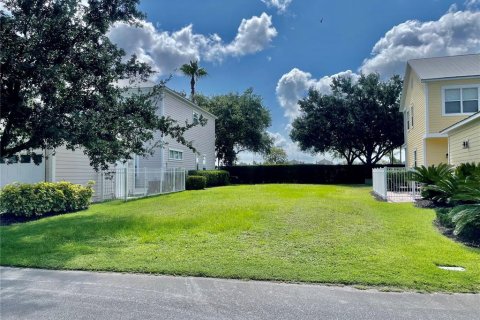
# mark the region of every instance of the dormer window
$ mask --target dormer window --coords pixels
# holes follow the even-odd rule
[[[479,90],[480,86],[457,86],[455,87],[448,87],[444,88],[443,93],[444,103],[443,107],[443,111],[444,115],[458,115],[471,114],[479,111]]]

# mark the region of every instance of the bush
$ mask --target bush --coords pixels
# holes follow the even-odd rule
[[[200,190],[205,189],[205,188],[207,184],[207,178],[203,176],[193,175],[189,175],[186,180],[186,189],[189,190]]]
[[[228,171],[222,170],[193,170],[188,172],[189,175],[198,176],[202,176],[206,178],[206,186],[208,187],[223,186],[230,184],[230,175]]]
[[[437,208],[436,211],[437,220],[440,225],[446,228],[454,228],[455,226],[450,215],[450,209],[446,208]]]
[[[458,206],[454,208],[450,211],[449,216],[451,220],[455,227],[453,233],[458,236],[462,238],[467,240],[480,241],[480,203],[475,204]]]
[[[455,168],[455,176],[462,180],[465,180],[472,177],[480,177],[480,163],[477,164],[473,163],[463,163],[461,164]]]
[[[448,194],[445,194],[442,189],[436,190],[430,186],[437,185],[440,181],[450,179],[453,174],[453,170],[451,166],[442,163],[437,166],[433,165],[428,167],[423,166],[416,168],[412,175],[413,180],[422,184],[421,195],[423,199],[432,200],[443,200],[452,195]]]
[[[12,214],[18,217],[30,217],[41,216],[46,214],[65,213],[87,208],[91,200],[93,193],[93,183],[89,183],[86,187],[66,182],[53,183],[51,182],[42,182],[34,184],[21,184],[17,183],[5,186],[0,192],[0,210],[8,214]]]
[[[297,165],[261,165],[224,167],[224,169],[230,173],[232,183],[245,184],[278,183],[295,183],[318,184],[364,184],[367,179],[372,179],[372,166],[362,165],[328,165],[306,164],[299,164]],[[403,165],[395,165],[391,167],[403,167]],[[373,166],[374,167],[382,167],[380,166]]]

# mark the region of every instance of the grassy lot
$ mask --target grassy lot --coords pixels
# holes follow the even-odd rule
[[[255,185],[251,186],[233,186],[186,192],[123,203],[115,202],[93,205],[87,211],[44,219],[28,223],[1,227],[1,265],[67,269],[103,270],[217,277],[336,283],[431,291],[480,292],[480,250],[466,247],[441,235],[433,225],[434,211],[414,208],[411,204],[389,204],[373,200],[367,187],[313,185]],[[436,265],[458,265],[466,268],[466,272],[441,271]]]

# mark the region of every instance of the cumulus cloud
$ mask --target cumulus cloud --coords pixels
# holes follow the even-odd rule
[[[457,6],[453,7],[438,20],[423,22],[416,20],[410,20],[395,26],[386,33],[374,46],[372,50],[372,56],[363,61],[360,71],[366,73],[377,72],[386,77],[396,74],[403,74],[405,67],[405,62],[410,59],[428,57],[476,53],[480,52],[480,12],[473,9],[480,5],[480,0],[471,0],[464,3],[467,9],[463,11],[457,11]]]
[[[231,42],[225,44],[218,34],[206,35],[195,33],[191,24],[179,30],[171,32],[157,30],[151,22],[139,21],[137,27],[123,23],[116,24],[108,33],[110,39],[126,51],[128,55],[136,54],[140,60],[150,64],[161,74],[169,73],[190,60],[203,60],[220,62],[228,56],[241,56],[258,52],[266,48],[277,35],[277,31],[273,25],[271,17],[265,13],[260,14],[262,15],[242,20],[235,37]]]
[[[468,10],[477,10],[480,6],[480,0],[468,0],[464,2],[465,6]]]
[[[293,0],[260,0],[264,3],[269,7],[273,7],[277,9],[279,13],[281,13],[285,12],[292,1]]]
[[[365,59],[358,71],[364,73],[377,72],[384,77],[389,77],[394,74],[404,74],[406,60],[418,58],[474,53],[480,52],[480,0],[468,0],[464,3],[465,11],[459,11],[457,5],[452,5],[446,14],[435,21],[422,22],[415,20],[409,20],[393,27],[376,43],[369,58]],[[298,100],[303,98],[310,86],[324,93],[329,93],[332,79],[338,75],[350,76],[357,80],[360,75],[350,70],[316,79],[311,73],[294,68],[279,78],[276,89],[276,93],[279,104],[283,108],[285,117],[290,121],[285,128],[288,133],[291,129],[291,121],[299,115]],[[285,146],[288,154],[297,154],[300,159],[314,159],[311,155],[303,153],[303,157],[296,144],[279,134],[275,141]],[[331,155],[326,157],[331,159]]]
[[[314,88],[322,93],[327,94],[331,92],[330,86],[333,78],[340,76],[353,77],[351,78],[356,79],[360,76],[350,70],[345,71],[318,79],[313,78],[311,73],[303,71],[297,68],[294,68],[282,76],[279,80],[276,87],[276,93],[279,104],[284,110],[284,115],[291,121],[299,115],[299,110],[298,101],[304,97],[309,88]]]

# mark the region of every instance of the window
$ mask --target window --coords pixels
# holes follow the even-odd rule
[[[417,167],[417,150],[414,150],[413,154],[414,166],[415,167]]]
[[[412,105],[411,110],[411,116],[410,114],[411,118],[411,124],[410,124],[413,129],[414,123],[414,108]]]
[[[457,114],[474,113],[479,111],[479,87],[457,87],[453,88],[448,88],[444,89],[444,114],[448,114],[453,115]]]
[[[204,171],[205,169],[206,171],[206,155],[203,155],[202,163]]]
[[[31,156],[29,155],[20,155],[20,163],[30,163],[31,161]]]
[[[408,131],[410,128],[410,112],[408,109],[406,112],[406,125]]]
[[[169,149],[169,159],[172,160],[182,160],[183,158],[183,152],[179,150],[171,149]]]
[[[194,124],[198,124],[199,122],[199,114],[195,112],[193,112],[193,122]]]

